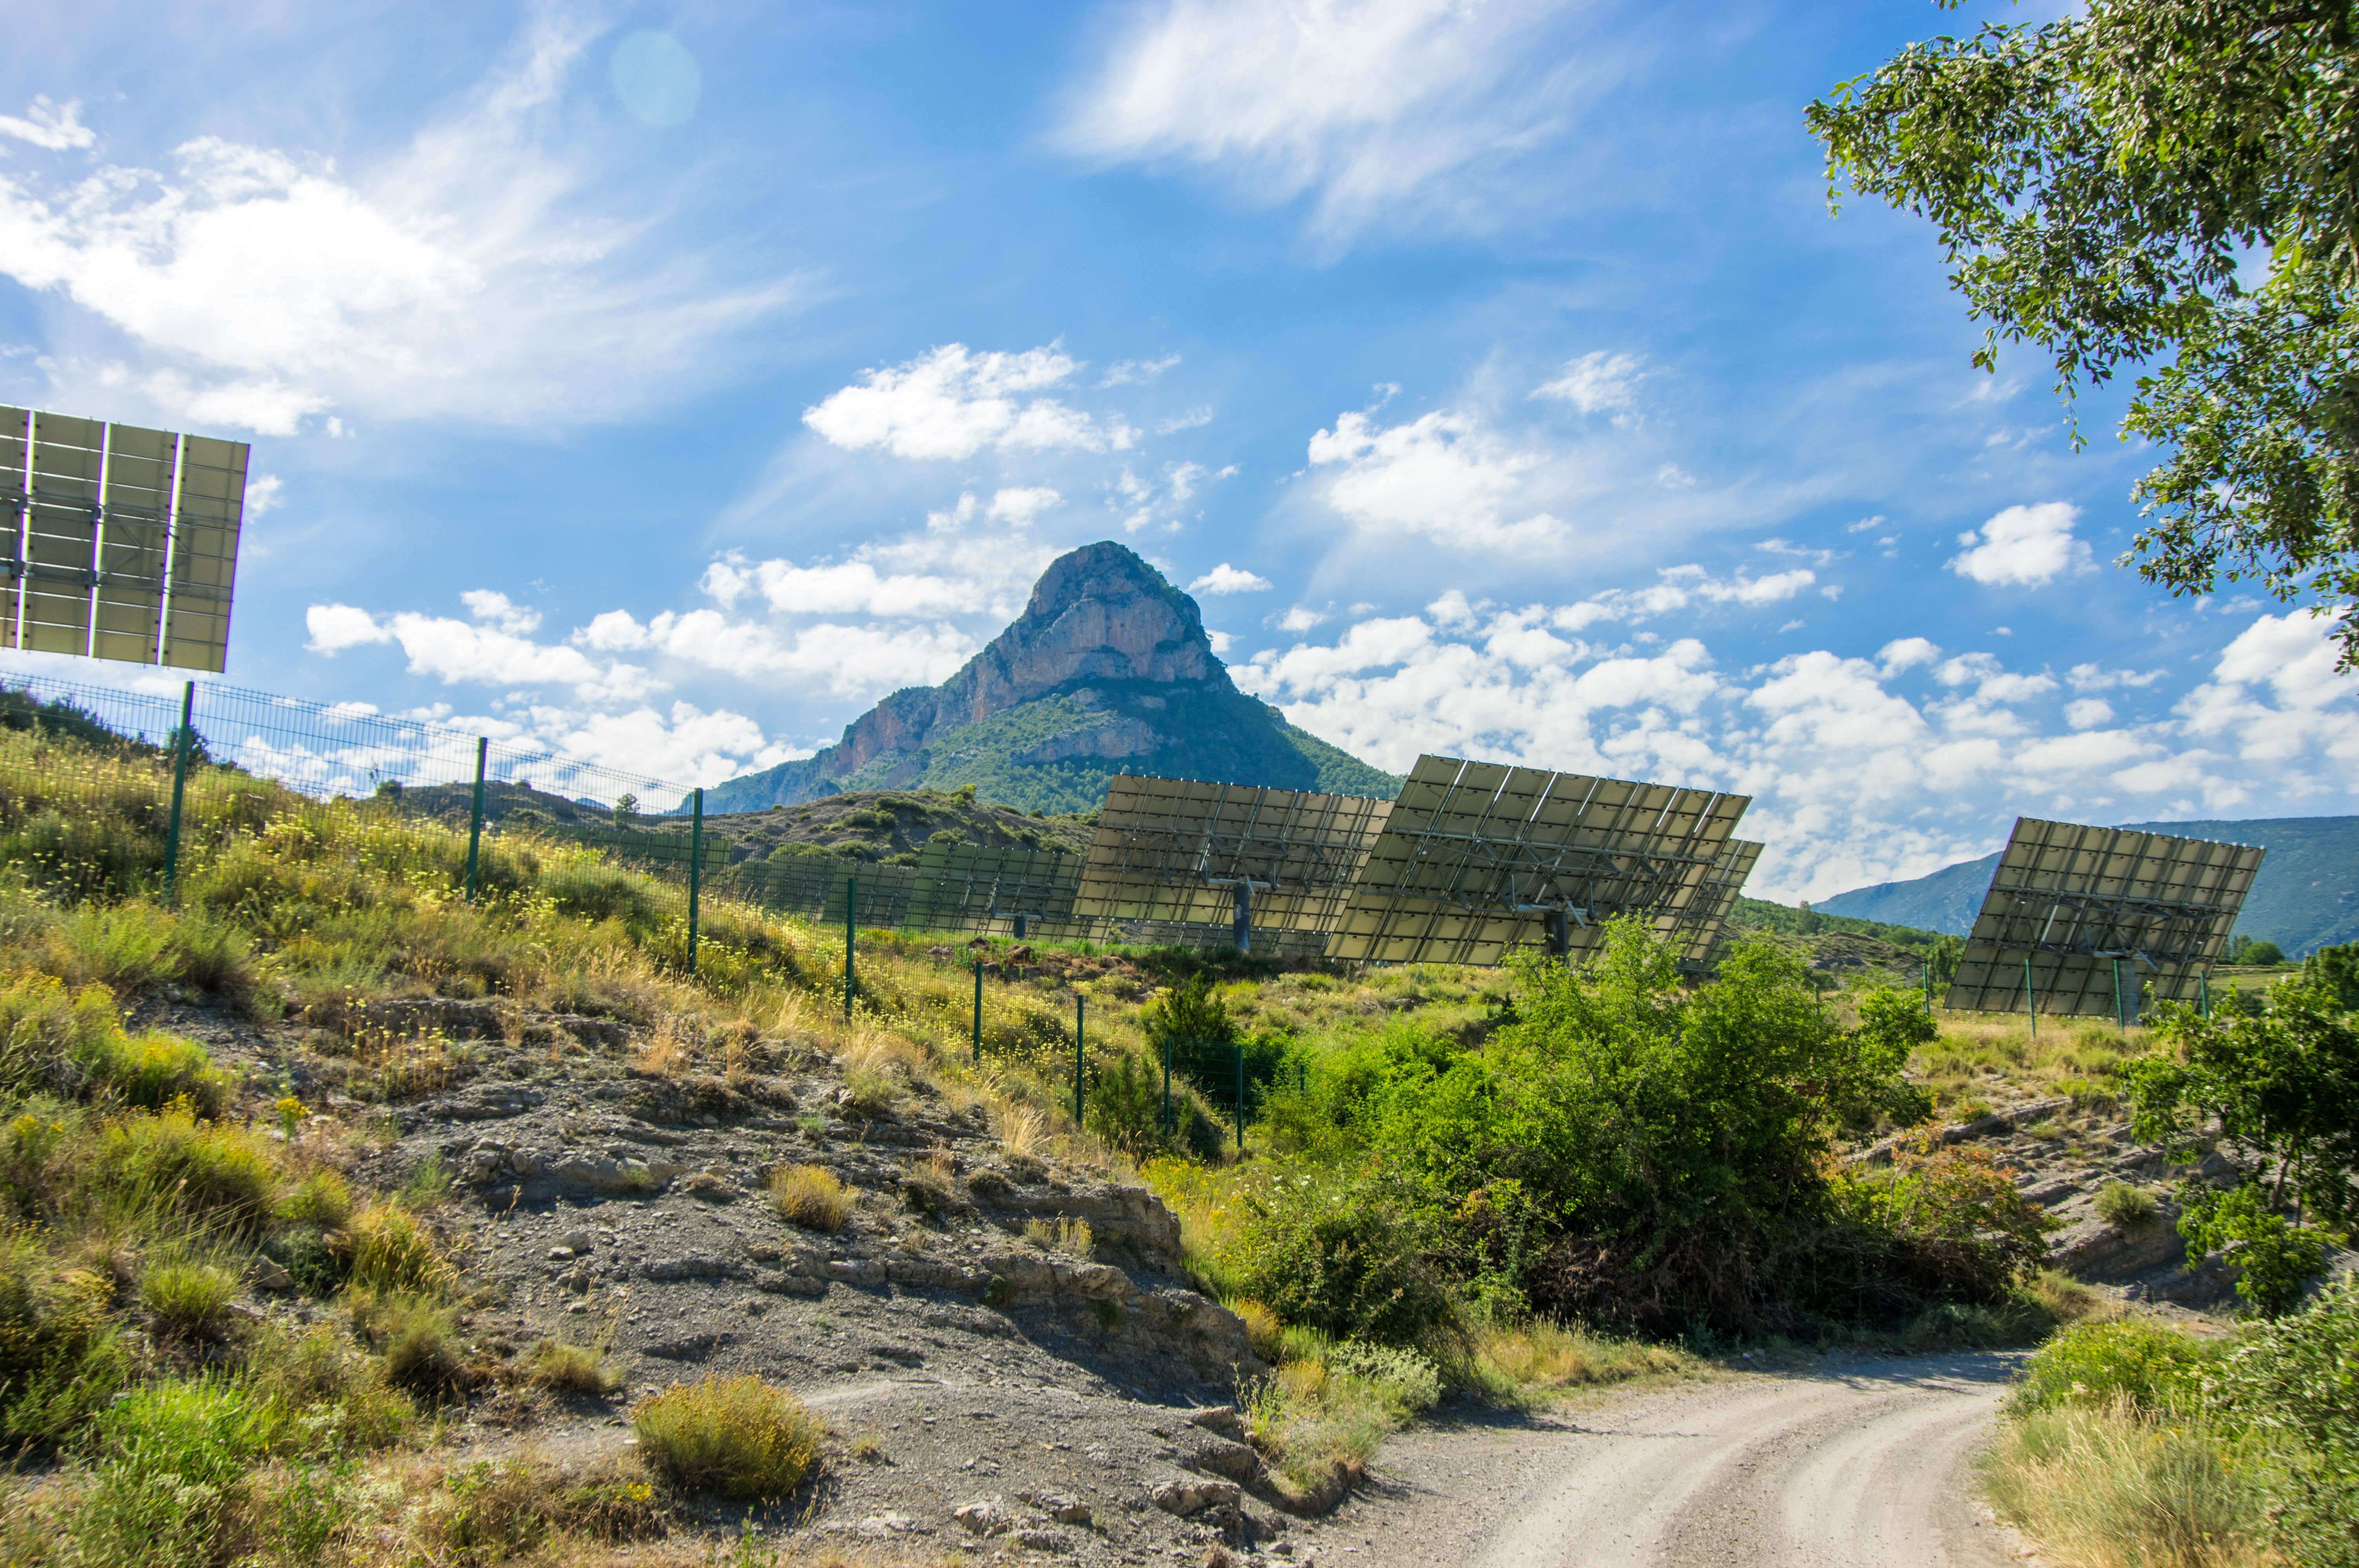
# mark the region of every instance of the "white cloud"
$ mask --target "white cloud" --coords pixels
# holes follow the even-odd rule
[[[424,126],[407,147],[353,176],[311,155],[201,136],[176,148],[172,172],[103,166],[71,184],[32,174],[0,177],[0,273],[106,324],[129,341],[128,358],[58,356],[60,395],[104,395],[110,406],[144,403],[166,418],[283,435],[333,406],[404,419],[460,417],[508,426],[617,418],[741,359],[748,328],[777,315],[799,293],[788,281],[733,285],[674,243],[654,244],[649,195],[603,179],[559,101],[567,77],[600,24],[545,10],[519,41],[512,59],[448,117]]]
[[[1028,526],[1040,514],[1060,503],[1062,497],[1056,490],[1044,486],[1006,488],[996,491],[988,509],[988,515],[992,520],[1006,522],[1018,528]]]
[[[1677,491],[1690,489],[1699,484],[1699,481],[1674,463],[1665,463],[1656,472],[1656,482],[1664,489]]]
[[[504,594],[494,590],[477,589],[461,593],[461,600],[478,622],[485,622],[501,632],[526,636],[538,629],[543,618],[538,611],[516,605]]]
[[[1110,367],[1099,384],[1103,387],[1127,384],[1147,384],[1159,378],[1163,373],[1181,362],[1181,356],[1175,353],[1151,360],[1127,360],[1117,362]]]
[[[1854,534],[1872,531],[1885,524],[1886,520],[1883,514],[1875,514],[1846,526],[1845,532]]]
[[[1290,633],[1299,633],[1310,631],[1329,618],[1323,614],[1301,605],[1288,610],[1277,623],[1280,630]]]
[[[1937,644],[1921,636],[1890,641],[1878,651],[1877,659],[1880,676],[1887,679],[1898,673],[1919,665],[1930,663],[1939,656],[1940,650]]]
[[[1209,425],[1214,417],[1214,410],[1209,406],[1197,406],[1158,422],[1155,427],[1157,435],[1168,435]]]
[[[1276,205],[1315,191],[1311,226],[1327,236],[1346,235],[1376,217],[1442,212],[1482,222],[1495,174],[1556,138],[1605,61],[1603,49],[1547,47],[1539,36],[1556,8],[1532,0],[1472,5],[1460,0],[1169,0],[1140,9],[1072,103],[1058,138],[1068,151],[1093,161],[1195,166],[1230,178],[1248,200]]]
[[[1228,595],[1245,592],[1267,590],[1273,586],[1268,580],[1255,574],[1223,562],[1188,585],[1189,591],[1218,595]]]
[[[1210,647],[1216,656],[1225,656],[1234,642],[1231,633],[1207,628],[1206,634]]]
[[[2091,697],[2075,700],[2065,705],[2064,712],[2067,723],[2076,730],[2092,729],[2110,722],[2115,715],[2111,704],[2101,698]]]
[[[23,118],[0,114],[0,134],[49,151],[60,151],[89,148],[96,143],[95,132],[80,123],[81,103],[75,100],[60,106],[43,94],[35,97]]]
[[[1332,432],[1321,429],[1311,438],[1307,450],[1311,466],[1338,468],[1324,492],[1332,508],[1370,531],[1420,534],[1444,546],[1531,552],[1562,544],[1570,532],[1559,519],[1540,511],[1510,520],[1524,476],[1540,459],[1514,449],[1468,415],[1435,411],[1405,425],[1380,427],[1364,412],[1341,415]]]
[[[1529,395],[1536,398],[1549,398],[1571,403],[1584,415],[1632,407],[1644,361],[1640,357],[1596,350],[1567,363],[1559,377],[1538,386]]]
[[[1959,544],[1973,546],[1948,562],[1950,569],[1985,585],[2045,586],[2060,576],[2083,574],[2096,569],[2090,547],[2071,534],[2080,509],[2064,502],[2011,506],[1995,515],[1979,529],[1960,534]]]
[[[1081,366],[1055,344],[1017,352],[972,352],[965,345],[951,342],[897,366],[864,372],[858,384],[840,389],[804,413],[804,422],[833,445],[853,450],[881,448],[905,459],[964,460],[989,447],[1004,451],[1068,449],[1099,452],[1129,449],[1137,433],[1114,416],[1103,423],[1050,396],[1022,396],[1067,382]]]
[[[1562,630],[1578,632],[1601,622],[1618,621],[1639,622],[1662,615],[1690,610],[1700,603],[1760,606],[1793,598],[1815,582],[1815,574],[1808,568],[1798,568],[1763,578],[1713,578],[1700,565],[1690,563],[1658,569],[1658,583],[1639,589],[1607,589],[1549,612],[1550,622]]]
[[[335,603],[310,606],[306,612],[309,650],[331,655],[348,647],[392,642],[392,633],[379,624],[367,611],[353,606]]]
[[[249,478],[245,491],[244,518],[248,521],[255,520],[278,507],[283,500],[283,482],[277,475],[257,472]]]

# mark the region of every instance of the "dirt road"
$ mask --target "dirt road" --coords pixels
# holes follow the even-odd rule
[[[1970,1460],[1985,1439],[2016,1357],[1967,1354],[1918,1358],[1824,1358],[1779,1371],[1675,1385],[1534,1418],[1442,1423],[1395,1439],[1379,1456],[1375,1485],[1318,1532],[1321,1563],[1429,1568],[1462,1563],[1487,1568],[1992,1568],[2014,1558],[2013,1539],[1972,1500]]]

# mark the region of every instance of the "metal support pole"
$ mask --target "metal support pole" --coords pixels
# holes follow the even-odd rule
[[[2117,1025],[2125,1035],[2127,1024],[2127,1018],[2124,1000],[2121,972],[2121,961],[2117,958],[2110,961],[2114,989],[2115,993]]]
[[[846,881],[844,1009],[847,1024],[852,1020],[855,985],[855,923],[857,878],[848,876]]]
[[[1084,1106],[1084,999],[1077,993],[1075,1023],[1076,1051],[1074,1078],[1074,1119],[1077,1131],[1082,1128]]]
[[[194,681],[186,682],[179,729],[176,738],[172,793],[164,871],[165,903],[170,906],[177,899],[177,867],[181,829],[187,766],[190,752]]]
[[[484,799],[488,739],[479,736],[477,761],[472,798],[470,841],[467,862],[465,897],[471,903],[476,896],[480,842],[484,818]]]
[[[2037,1042],[2037,1010],[2031,958],[2025,959],[2025,984],[2031,1040]]]
[[[1026,939],[1027,932],[1027,914],[1020,912],[1014,914],[1014,937],[1019,943]]]
[[[2208,997],[2208,977],[2199,976],[2199,1016],[2208,1019],[2210,1015]]]
[[[701,904],[701,887],[703,790],[700,786],[692,794],[692,816],[689,886],[688,966],[689,972],[692,977],[697,971]]]
[[[1237,1151],[1241,1155],[1245,1148],[1245,1075],[1241,1043],[1233,1043],[1235,1058],[1236,1103],[1235,1108]]]
[[[1234,938],[1235,950],[1241,953],[1250,953],[1252,919],[1251,914],[1252,887],[1249,880],[1241,878],[1235,885],[1234,909]]]
[[[980,1062],[983,1025],[984,979],[982,960],[978,957],[974,964],[974,994],[973,1029],[973,1060],[977,1065]]]

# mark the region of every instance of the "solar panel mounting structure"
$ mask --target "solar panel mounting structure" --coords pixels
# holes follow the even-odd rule
[[[1724,793],[1428,755],[1418,758],[1365,862],[1328,956],[1366,961],[1495,964],[1511,949],[1532,945],[1570,958],[1599,942],[1601,923],[1618,915],[1639,914],[1665,939],[1685,943],[1681,925],[1703,914],[1700,896],[1751,798]]]
[[[2142,986],[2151,986],[2156,1000],[2196,1000],[2209,968],[2220,957],[2265,855],[2263,848],[2138,831],[2019,817],[1995,871],[1946,998],[1951,1010],[2078,1015],[2112,1013],[2125,1024],[2136,1020]]]
[[[0,646],[221,673],[224,665],[249,448],[244,444],[0,405],[0,509],[13,524],[0,556],[8,583]]]
[[[1681,922],[1687,941],[1680,961],[1681,971],[1696,977],[1709,973],[1724,939],[1726,925],[1745,885],[1765,846],[1757,841],[1729,839],[1696,894],[1691,914]]]
[[[1136,940],[1159,938],[1212,946],[1223,921],[1237,950],[1250,951],[1255,930],[1322,933],[1332,930],[1364,860],[1389,809],[1388,803],[1357,796],[1123,774],[1111,780],[1074,905],[1076,913],[1114,920]]]

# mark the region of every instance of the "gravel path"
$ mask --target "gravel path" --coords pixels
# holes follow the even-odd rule
[[[1789,1369],[1678,1384],[1542,1416],[1438,1423],[1395,1440],[1380,1454],[1374,1486],[1321,1530],[1324,1561],[1419,1568],[1456,1563],[1488,1568],[1850,1568],[1854,1565],[1994,1568],[2021,1555],[2013,1537],[1972,1499],[1970,1468],[2018,1357],[1965,1354],[1918,1358],[1824,1357]]]

